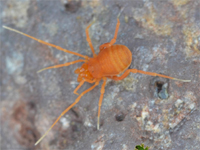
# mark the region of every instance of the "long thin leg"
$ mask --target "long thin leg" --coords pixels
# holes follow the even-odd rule
[[[61,114],[56,120],[53,124],[45,133],[35,144],[36,145],[43,139],[54,126],[64,114],[68,112],[73,106],[77,104],[82,96],[88,92],[94,89],[99,83],[99,81],[97,81],[93,86],[81,93],[75,101],[75,102],[71,104],[68,108],[64,110]]]
[[[117,22],[115,31],[114,38],[110,41],[110,45],[112,45],[116,42],[118,31],[120,24],[120,22],[118,18],[117,17]]]
[[[184,82],[189,82],[192,80],[185,80],[179,79],[164,75],[155,73],[153,72],[148,72],[140,70],[134,69],[129,69],[125,71],[124,74],[123,74],[119,77],[115,76],[113,77],[109,77],[112,79],[118,81],[116,80],[121,80],[128,76],[130,72],[135,73],[139,73],[148,75],[153,76],[157,76],[170,79],[175,80],[176,80]]]
[[[19,31],[6,26],[3,26],[3,28],[8,29],[8,30],[13,31],[17,33],[21,34],[34,40],[40,43],[53,47],[61,51],[72,54],[82,57],[86,59],[89,59],[89,57],[78,53],[67,50],[60,47],[56,45],[46,42],[36,38],[24,33]]]
[[[92,80],[87,79],[83,79],[80,83],[76,88],[73,93],[77,95],[79,95],[77,92],[79,89],[84,83],[85,82],[93,83],[97,80],[96,79]]]
[[[118,31],[120,24],[120,22],[118,18],[117,17],[117,22],[115,32],[114,37],[109,43],[105,43],[100,46],[99,49],[102,50],[111,46],[116,42]]]
[[[103,79],[104,81],[101,88],[101,93],[98,106],[99,107],[98,110],[98,117],[97,126],[97,130],[99,130],[100,118],[100,114],[102,102],[105,91],[105,87],[107,78],[105,76]]]
[[[86,60],[85,60],[79,59],[81,60],[78,60],[70,62],[63,64],[56,65],[45,68],[42,69],[37,72],[38,73],[45,70],[50,69],[58,68],[63,67],[65,67],[79,62],[86,62]]]
[[[94,21],[90,24],[89,24],[85,30],[86,34],[86,39],[90,47],[93,54],[93,57],[97,56],[95,53],[94,48],[91,41],[89,34],[89,29],[94,22]]]

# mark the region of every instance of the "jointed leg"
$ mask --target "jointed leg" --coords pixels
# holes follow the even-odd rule
[[[54,126],[64,114],[68,112],[73,106],[77,104],[82,96],[88,92],[94,89],[99,83],[99,81],[95,82],[95,84],[93,86],[81,93],[75,101],[75,102],[71,104],[68,108],[64,110],[61,114],[56,120],[53,124],[45,133],[35,144],[36,145],[43,139]]]
[[[107,78],[105,76],[103,79],[104,81],[101,88],[101,93],[98,106],[99,107],[98,110],[98,115],[97,126],[97,130],[99,130],[100,118],[100,114],[102,102],[105,90],[105,87]]]
[[[49,43],[33,37],[29,35],[19,31],[6,26],[4,26],[2,27],[11,31],[13,31],[17,33],[21,34],[34,40],[40,43],[53,47],[64,52],[76,55],[82,57],[86,59],[89,59],[89,57],[78,53],[67,50],[60,47],[56,45]]]
[[[83,79],[80,83],[76,88],[73,93],[77,95],[79,95],[77,92],[79,89],[84,83],[85,82],[93,83],[97,80],[95,79],[93,80]]]
[[[115,32],[114,37],[109,43],[105,43],[100,46],[99,49],[102,50],[111,46],[116,42],[118,31],[120,24],[120,22],[118,18],[117,17],[117,22]]]
[[[129,69],[125,71],[124,74],[123,74],[119,77],[115,76],[110,78],[112,79],[118,81],[116,80],[121,80],[128,76],[130,72],[135,73],[139,73],[148,75],[153,76],[157,76],[170,79],[175,80],[176,80],[184,82],[189,82],[192,80],[183,80],[179,79],[164,75],[155,73],[153,72],[148,72],[140,70],[134,69]]]
[[[93,54],[93,58],[94,57],[96,56],[93,45],[92,44],[89,34],[89,29],[93,23],[92,21],[92,23],[88,25],[85,31],[86,33],[86,39],[90,47]]]
[[[42,69],[37,72],[38,73],[45,70],[50,69],[56,68],[65,67],[79,62],[86,62],[86,60],[78,59],[80,60],[77,60],[63,64],[56,65],[45,68]]]
[[[115,31],[114,38],[110,41],[110,45],[112,45],[116,42],[118,31],[120,24],[120,22],[118,18],[117,19],[117,23]]]

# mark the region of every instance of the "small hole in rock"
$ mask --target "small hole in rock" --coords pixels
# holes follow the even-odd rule
[[[159,93],[162,89],[162,85],[163,87],[164,82],[158,81],[156,83],[157,93]]]
[[[168,83],[165,83],[161,81],[156,81],[155,83],[157,96],[161,99],[167,99],[169,97],[168,90]]]
[[[125,116],[123,113],[120,113],[115,116],[116,120],[120,122],[124,120]]]
[[[81,1],[79,0],[65,0],[63,3],[66,11],[72,12],[73,13],[77,11],[80,6],[81,8]]]

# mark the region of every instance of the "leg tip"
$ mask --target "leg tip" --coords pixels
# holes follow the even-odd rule
[[[43,71],[48,69],[49,68],[44,68],[36,72],[39,73]]]
[[[43,72],[41,71],[43,70],[39,70],[39,71],[36,72],[38,73]]]
[[[98,116],[97,128],[98,131],[99,129],[99,118]]]
[[[185,80],[174,78],[173,79],[175,80],[185,82],[191,82],[191,80]]]

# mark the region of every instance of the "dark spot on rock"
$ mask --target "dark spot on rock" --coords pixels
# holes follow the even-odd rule
[[[79,0],[66,0],[63,2],[65,9],[65,10],[70,12],[75,13],[81,5],[81,1]]]
[[[27,103],[30,109],[35,109],[36,107],[35,103],[31,101]]]
[[[161,99],[167,99],[169,96],[168,91],[169,83],[169,79],[162,78],[158,77],[155,77],[151,82],[150,86],[152,93],[153,91],[154,97],[157,97]]]
[[[160,81],[157,81],[155,84],[158,94],[162,89],[162,85],[163,87],[164,82]]]
[[[82,123],[77,121],[73,121],[72,124],[72,131],[75,132],[80,132],[81,131]]]
[[[122,112],[120,113],[115,116],[116,120],[120,122],[124,120],[125,116],[125,114],[123,114]]]
[[[165,83],[161,81],[157,81],[155,84],[158,97],[161,99],[167,99],[169,96],[167,88],[168,88],[168,83]]]
[[[73,107],[71,110],[76,117],[79,118],[79,113],[77,111],[77,107]]]

